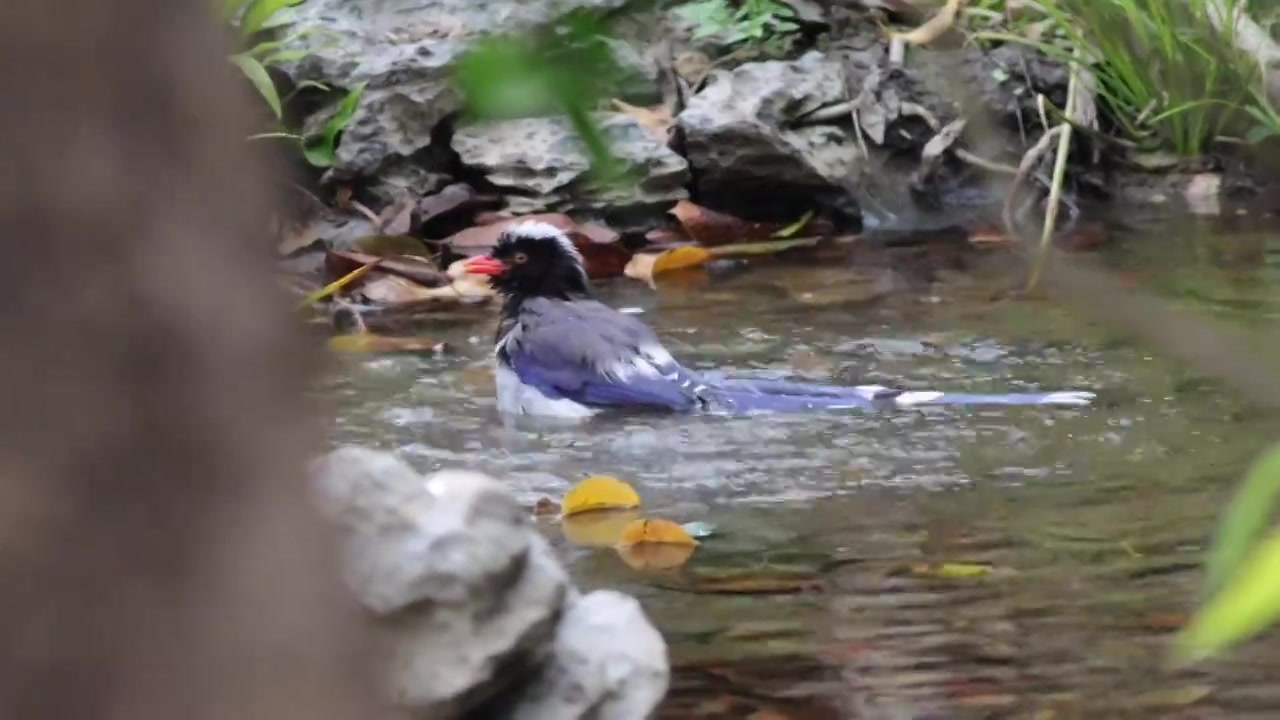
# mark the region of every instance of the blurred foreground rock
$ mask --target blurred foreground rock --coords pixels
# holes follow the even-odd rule
[[[648,716],[665,694],[669,676],[666,644],[633,598],[607,590],[581,595],[532,524],[530,514],[500,482],[481,474],[449,469],[424,477],[390,453],[349,446],[335,451],[315,466],[315,484],[324,513],[339,525],[344,537],[344,579],[366,610],[379,641],[382,667],[378,670],[389,701],[419,718],[475,717],[532,720],[637,720]]]

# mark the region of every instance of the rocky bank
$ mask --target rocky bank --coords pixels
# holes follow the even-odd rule
[[[879,221],[913,222],[945,205],[971,205],[981,170],[953,158],[922,166],[922,152],[943,126],[976,109],[992,116],[1000,137],[985,139],[981,150],[992,162],[1014,163],[1038,132],[1034,95],[1042,93],[1061,106],[1068,77],[1061,65],[1011,45],[987,51],[972,47],[912,53],[904,64],[894,62],[877,26],[887,15],[864,4],[799,3],[802,30],[771,58],[742,54],[715,37],[695,39],[693,29],[672,9],[640,10],[621,24],[610,48],[630,77],[617,99],[647,108],[667,98],[673,121],[667,138],[657,137],[631,114],[601,109],[599,116],[618,154],[637,168],[641,181],[606,198],[582,192],[587,157],[568,124],[558,117],[530,118],[465,125],[459,119],[463,101],[449,81],[453,64],[475,38],[494,31],[519,32],[571,8],[622,9],[623,0],[413,0],[346,1],[309,0],[290,10],[297,28],[322,30],[300,41],[309,54],[283,66],[293,84],[318,81],[342,89],[365,81],[368,87],[340,142],[329,179],[361,181],[382,198],[403,190],[421,198],[462,177],[501,193],[507,213],[566,212],[575,215],[655,218],[683,197],[740,214],[794,216],[796,207],[820,207],[839,218],[856,221],[869,212]],[[333,110],[322,106],[307,121],[317,128]]]

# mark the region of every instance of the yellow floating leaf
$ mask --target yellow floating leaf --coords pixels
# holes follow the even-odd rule
[[[340,335],[329,338],[327,344],[331,351],[346,353],[416,353],[437,352],[444,348],[443,344],[428,338],[386,336],[369,333],[357,333],[359,334]]]
[[[617,545],[616,550],[623,561],[633,569],[642,571],[669,570],[682,566],[694,554],[695,545],[682,544],[643,542],[645,543]]]
[[[699,544],[682,526],[672,521],[663,519],[642,519],[634,522],[624,529],[619,543],[625,545],[652,544],[667,544],[693,546]]]
[[[908,32],[891,32],[891,37],[915,45],[926,45],[934,41],[949,29],[954,26],[960,7],[966,0],[948,0],[947,4],[935,15],[918,27]]]
[[[574,486],[566,495],[562,503],[562,514],[568,516],[593,510],[612,509],[624,509],[640,507],[640,499],[634,488],[617,478],[606,476],[593,476],[585,479]]]
[[[638,510],[597,510],[561,517],[561,529],[566,539],[578,546],[604,548],[617,546],[625,529],[639,518]]]
[[[652,285],[655,277],[664,272],[700,266],[712,258],[712,253],[705,247],[690,245],[673,248],[659,253],[641,253],[634,255],[624,268],[624,274],[628,277],[644,281]]]
[[[972,563],[955,563],[925,564],[911,565],[910,574],[921,577],[946,578],[960,578],[981,577],[991,574],[993,570],[992,566],[988,565]]]

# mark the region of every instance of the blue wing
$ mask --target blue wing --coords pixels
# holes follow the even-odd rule
[[[532,299],[527,302],[499,345],[499,362],[505,362],[522,382],[552,399],[566,399],[592,407],[647,407],[686,411],[702,405],[698,394],[703,388],[696,375],[678,364],[643,323],[595,301],[566,302],[548,299]]]

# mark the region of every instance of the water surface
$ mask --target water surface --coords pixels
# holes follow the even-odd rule
[[[584,588],[617,587],[636,594],[668,638],[677,670],[663,718],[869,718],[1280,717],[1279,649],[1263,640],[1204,668],[1176,673],[1163,667],[1167,641],[1195,600],[1201,555],[1219,511],[1245,463],[1278,434],[1276,423],[1214,386],[1104,327],[1043,301],[992,300],[1014,281],[1008,263],[970,258],[931,264],[917,252],[888,260],[902,275],[855,267],[840,257],[676,277],[655,291],[631,280],[602,284],[602,300],[637,311],[688,364],[750,375],[980,392],[1087,389],[1100,393],[1100,404],[1088,409],[947,409],[733,418],[640,416],[604,419],[581,427],[504,426],[493,411],[490,322],[458,323],[433,331],[454,350],[439,357],[382,357],[349,361],[325,389],[339,407],[333,441],[393,449],[423,471],[465,465],[506,479],[527,503],[558,496],[586,474],[610,474],[633,483],[651,514],[718,525],[685,570],[687,576],[784,578],[775,594],[710,594],[630,569],[614,552],[575,547],[547,528]],[[1183,223],[1120,243],[1101,260],[1180,301],[1199,304],[1228,323],[1270,323],[1280,311],[1276,272],[1267,261],[1280,249],[1263,234],[1210,234]],[[941,577],[926,568],[942,563],[990,569],[976,577]]]

